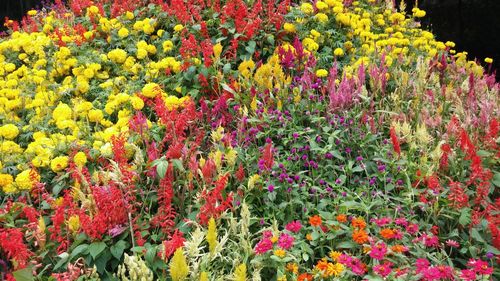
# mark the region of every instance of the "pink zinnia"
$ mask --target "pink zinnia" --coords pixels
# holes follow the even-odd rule
[[[457,241],[453,240],[449,239],[451,240],[447,240],[446,243],[447,246],[455,248],[458,248],[460,245]]]
[[[387,251],[387,247],[385,243],[381,242],[378,242],[374,247],[373,245],[369,255],[374,259],[378,260],[382,260],[384,257]]]
[[[296,221],[291,222],[287,224],[285,228],[289,231],[294,233],[298,233],[301,230],[302,226],[300,222],[301,221],[296,220]]]
[[[279,238],[278,244],[281,248],[286,250],[290,249],[293,245],[294,239],[295,238],[285,233],[282,233]]]
[[[385,263],[381,265],[377,265],[373,267],[374,272],[384,278],[388,276],[392,271],[392,263],[388,262],[385,262]]]
[[[263,238],[255,247],[255,250],[256,254],[262,254],[267,252],[273,248],[273,244],[271,240],[267,238]]]
[[[493,268],[489,266],[490,265],[486,262],[479,259],[476,260],[472,259],[468,262],[467,266],[472,267],[477,274],[484,275],[491,275],[493,271]]]
[[[465,281],[471,281],[476,280],[476,274],[473,270],[469,269],[465,269],[461,271],[461,273],[460,278]]]

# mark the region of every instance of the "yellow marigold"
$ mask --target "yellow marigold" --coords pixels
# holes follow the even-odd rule
[[[69,228],[70,232],[75,233],[80,229],[80,220],[78,215],[71,215],[67,222],[68,230]]]
[[[12,184],[7,185],[2,187],[3,192],[9,194],[16,193],[18,191],[14,185]]]
[[[217,236],[216,223],[214,218],[213,217],[209,219],[208,225],[208,229],[206,237],[206,239],[209,245],[209,249],[211,253],[214,253],[215,249],[217,245]]]
[[[88,113],[88,117],[90,122],[99,122],[104,118],[104,114],[103,114],[102,110],[97,109],[95,110],[90,110]]]
[[[50,166],[52,171],[57,172],[61,171],[67,167],[68,166],[68,162],[69,160],[67,156],[60,156],[51,160]]]
[[[136,110],[141,110],[144,106],[144,101],[140,98],[136,96],[132,96],[134,97],[131,97],[130,101],[132,105],[132,107]]]
[[[159,85],[155,83],[147,83],[142,89],[142,93],[145,97],[152,98],[156,97],[156,96],[162,92],[162,91]]]
[[[73,160],[78,167],[82,167],[86,164],[87,160],[86,154],[85,153],[80,151],[81,152],[76,153],[73,159]]]
[[[314,12],[314,8],[313,7],[310,3],[302,3],[300,7],[301,11],[305,13],[306,14],[312,14]]]
[[[18,136],[19,132],[19,131],[18,127],[12,124],[7,124],[0,127],[0,136],[10,140],[13,139]]]
[[[278,257],[282,258],[286,256],[286,254],[285,250],[281,249],[278,249],[274,251],[274,255]]]
[[[334,55],[337,56],[343,56],[344,54],[344,52],[342,48],[336,48],[334,51]]]
[[[319,10],[324,10],[328,9],[328,5],[325,2],[321,1],[317,1],[316,4],[316,8]]]
[[[17,187],[18,188],[22,190],[30,190],[33,186],[34,184],[40,180],[40,176],[36,171],[29,169],[31,170],[25,170],[18,174],[15,179],[15,183]]]
[[[164,41],[162,45],[164,52],[168,52],[172,50],[173,48],[173,42],[169,40],[165,40],[167,41]]]
[[[324,23],[328,22],[328,18],[329,19],[327,15],[323,13],[317,13],[315,16],[315,17],[320,23]]]
[[[238,265],[235,270],[234,276],[234,280],[237,281],[246,281],[247,279],[246,270],[247,272],[246,264],[242,263],[243,264]]]
[[[8,174],[0,174],[0,187],[5,187],[13,183],[13,179],[12,175]]]
[[[328,71],[324,69],[318,69],[316,72],[316,76],[319,77],[326,77],[328,75]]]
[[[128,36],[129,34],[129,30],[127,28],[123,27],[124,28],[121,28],[118,32],[119,37],[124,38]]]
[[[52,114],[52,118],[56,121],[68,120],[72,118],[72,110],[67,104],[60,102],[57,107],[53,110]]]
[[[173,281],[182,281],[186,279],[189,273],[189,268],[184,255],[182,247],[179,247],[175,252],[170,262],[169,269],[171,277]]]
[[[127,52],[121,49],[117,48],[107,53],[109,54],[107,55],[110,60],[116,63],[121,64],[125,62],[127,57]]]
[[[296,28],[294,24],[290,23],[286,23],[283,25],[283,29],[287,32],[290,33],[294,33],[296,32]]]

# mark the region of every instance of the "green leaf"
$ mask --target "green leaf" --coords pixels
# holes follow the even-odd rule
[[[67,262],[69,258],[69,254],[65,252],[57,256],[61,258],[62,259],[58,261],[54,267],[54,270],[56,270],[62,266]]]
[[[122,256],[124,251],[127,247],[127,242],[123,241],[125,240],[120,240],[110,248],[110,251],[113,256],[117,259],[121,259]]]
[[[79,255],[84,253],[88,250],[89,246],[88,244],[82,244],[80,245],[79,245],[74,249],[71,251],[70,260],[71,260]]]
[[[309,259],[309,255],[307,253],[303,253],[302,256],[303,260],[307,262]]]
[[[168,168],[168,161],[164,160],[160,160],[162,161],[158,161],[158,163],[156,165],[156,170],[160,178],[163,179],[165,176],[166,172]]]
[[[495,173],[494,178],[493,176],[492,182],[495,186],[500,187],[500,173]]]
[[[471,220],[470,217],[471,217],[470,210],[469,208],[464,208],[466,209],[462,209],[459,219],[459,223],[460,225],[465,226],[469,224]]]
[[[145,256],[145,261],[151,264],[154,262],[154,259],[156,255],[157,251],[156,246],[155,246],[148,248],[148,249]]]
[[[354,242],[348,241],[344,241],[336,245],[336,248],[343,249],[350,249],[356,247],[356,244],[352,243]]]
[[[95,260],[97,256],[99,256],[106,247],[106,244],[103,242],[95,242],[91,244],[89,248],[90,254]]]
[[[12,272],[13,275],[16,281],[30,281],[34,280],[34,277],[32,273],[32,268],[30,267],[26,267],[26,268]]]
[[[471,237],[473,237],[476,241],[484,243],[486,243],[482,236],[481,235],[476,228],[473,228],[471,231]]]
[[[183,168],[182,161],[179,159],[173,159],[172,161],[171,159],[173,166],[174,164],[174,167],[178,169],[180,171],[185,171],[184,166]]]

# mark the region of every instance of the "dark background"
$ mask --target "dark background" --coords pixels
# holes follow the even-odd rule
[[[456,43],[456,51],[468,51],[470,60],[476,58],[484,65],[484,58],[489,57],[493,58],[493,69],[500,69],[500,0],[418,0],[419,7],[427,12],[427,16],[422,19],[422,23],[424,27],[432,31],[440,41],[452,41]],[[29,9],[41,6],[42,0],[0,0],[0,20],[2,21],[6,17],[13,19],[20,19]],[[409,15],[417,0],[406,0]],[[497,73],[497,81],[500,77],[500,73]],[[4,30],[2,24],[0,30]]]

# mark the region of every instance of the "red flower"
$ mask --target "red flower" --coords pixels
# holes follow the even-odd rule
[[[391,127],[390,130],[390,136],[393,147],[395,152],[396,152],[399,156],[401,152],[399,140],[398,139],[394,127]]]

